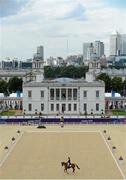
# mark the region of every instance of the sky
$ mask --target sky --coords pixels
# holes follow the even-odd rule
[[[104,41],[105,45],[105,54],[109,56],[109,42],[110,34],[114,31],[118,31],[122,33],[126,34],[126,0],[0,0],[0,59],[7,57],[13,58],[17,58],[20,60],[24,60],[30,58],[32,58],[34,53],[36,53],[37,46],[44,45],[44,54],[45,59],[51,56],[55,57],[60,56],[65,57],[72,54],[82,54],[82,44],[85,42],[93,42],[96,40]]]

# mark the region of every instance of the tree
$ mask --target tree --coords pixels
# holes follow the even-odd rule
[[[104,81],[105,85],[105,92],[111,92],[112,88],[112,86],[111,82],[112,84],[111,79],[106,73],[101,73],[98,77],[97,75],[97,79]]]
[[[117,92],[121,94],[122,94],[123,86],[122,78],[120,77],[115,77],[111,80],[112,82],[112,89]]]
[[[50,66],[45,66],[44,69],[44,77],[47,78],[54,78],[55,76],[54,72],[54,68],[53,68]]]
[[[88,71],[88,67],[86,66],[82,66],[76,67],[71,65],[69,66],[56,67],[46,66],[44,69],[44,77],[47,78],[52,78],[63,77],[74,78],[78,78],[85,77],[85,73]]]
[[[3,80],[0,80],[0,93],[2,93],[6,94],[7,92],[7,82]]]
[[[10,78],[10,79],[7,86],[8,86],[9,92],[10,92],[13,93],[11,92],[21,91],[22,93],[22,79],[17,77],[12,77],[14,78]]]
[[[125,96],[126,96],[126,80],[124,80],[123,84],[122,95]]]

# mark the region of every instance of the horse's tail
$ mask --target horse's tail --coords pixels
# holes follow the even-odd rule
[[[76,163],[75,165],[79,170],[80,168]]]

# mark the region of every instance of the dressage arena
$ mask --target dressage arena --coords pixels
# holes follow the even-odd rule
[[[0,128],[0,157],[1,161],[0,166],[0,179],[114,179],[112,180],[121,179],[125,179],[126,172],[126,168],[125,164],[126,160],[126,126],[120,125],[68,125],[63,128],[57,125],[48,126],[48,124],[46,129],[37,129],[36,126],[15,126],[2,125]],[[72,173],[72,169],[68,170],[69,174],[64,173],[64,169],[61,165],[61,161],[67,162],[68,155],[70,156],[72,162],[77,164],[81,168],[75,170],[75,173]],[[118,156],[123,156],[124,160],[121,164],[118,160]],[[111,148],[113,145],[117,147],[116,152],[113,153]],[[111,140],[109,143],[106,137],[111,136]],[[16,138],[16,142],[11,142],[12,137]],[[21,131],[20,135],[16,135],[18,129]],[[8,145],[9,149],[5,151],[4,147]],[[106,129],[107,133],[105,135],[102,131]]]

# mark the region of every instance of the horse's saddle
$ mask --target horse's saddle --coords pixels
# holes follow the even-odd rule
[[[67,164],[67,168],[71,168],[71,164]]]

